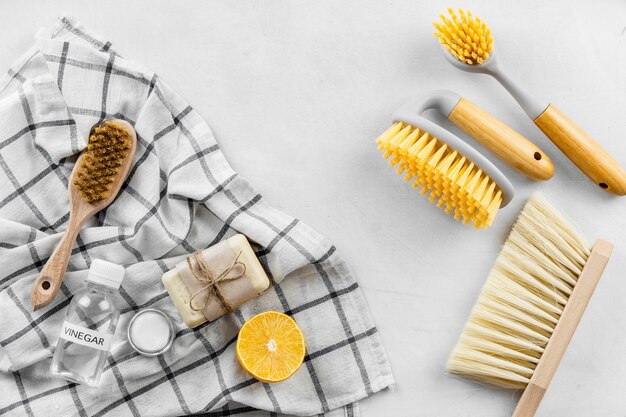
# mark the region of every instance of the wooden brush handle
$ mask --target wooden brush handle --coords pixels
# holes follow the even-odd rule
[[[99,170],[107,165],[107,161],[95,161],[98,157],[89,154],[89,145],[76,162],[69,183],[69,194],[70,220],[65,234],[41,272],[31,291],[31,300],[34,311],[47,305],[51,302],[59,291],[73,246],[80,229],[85,222],[95,214],[113,202],[120,190],[132,165],[137,145],[137,138],[136,133],[132,125],[126,121],[118,119],[107,120],[94,128],[97,133],[99,127],[104,127],[96,137],[101,134],[110,138],[111,132],[107,132],[107,128],[113,129],[115,135],[119,134],[122,129],[128,134],[127,153],[123,152],[119,142],[108,142],[115,149],[109,157],[120,158],[120,165],[113,173],[109,172],[104,175],[110,181],[105,183],[108,187],[106,194],[99,193],[100,199],[95,199],[88,201],[81,191],[85,186],[81,184],[81,170],[84,175],[89,171],[99,175],[98,180],[101,185],[104,178]],[[90,158],[88,164],[91,168],[83,167],[84,158]],[[90,145],[94,135],[92,131],[89,140]]]
[[[512,417],[530,417],[534,416],[551,380],[554,375],[588,303],[610,257],[613,247],[610,243],[599,239],[595,244],[571,295],[568,300],[564,309],[528,385],[525,389],[514,412]]]
[[[626,173],[617,161],[612,157],[593,139],[555,106],[551,103],[546,109],[534,122],[574,164],[594,182],[607,192],[618,195],[626,195]]]
[[[31,291],[31,302],[34,311],[48,304],[54,299],[58,292],[62,283],[74,243],[80,229],[80,225],[76,225],[71,222],[69,226],[58,245],[46,263],[39,276],[35,282]]]
[[[526,138],[492,115],[463,97],[455,107],[448,117],[452,122],[495,154],[501,159],[523,174],[535,180],[547,180],[553,176],[554,168],[550,159],[535,145]]]

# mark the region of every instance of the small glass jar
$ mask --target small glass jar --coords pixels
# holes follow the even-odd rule
[[[175,328],[173,323],[169,316],[160,310],[152,308],[148,308],[140,311],[133,316],[128,325],[127,336],[129,343],[134,350],[144,356],[151,357],[160,355],[168,351],[172,345],[175,338]]]

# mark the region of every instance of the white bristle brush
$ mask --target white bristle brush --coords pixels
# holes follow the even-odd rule
[[[486,281],[460,338],[450,357],[447,367],[449,372],[496,386],[524,390],[512,417],[529,417],[534,416],[612,252],[612,244],[598,239],[591,248],[566,219],[551,206],[543,196],[536,194],[529,199],[518,218]]]

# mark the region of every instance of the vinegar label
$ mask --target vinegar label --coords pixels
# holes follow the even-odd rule
[[[112,334],[90,329],[77,325],[68,322],[64,322],[61,331],[60,338],[82,345],[105,351],[108,351],[113,338]]]

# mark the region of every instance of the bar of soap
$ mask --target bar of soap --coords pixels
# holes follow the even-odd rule
[[[238,261],[245,265],[245,275],[238,279],[223,281],[218,284],[220,291],[231,307],[235,309],[257,296],[270,287],[270,281],[262,266],[245,236],[238,234],[201,252],[210,267],[215,266],[216,262],[210,262],[211,259],[221,261],[219,254],[228,249],[232,250],[232,254],[238,257]],[[207,301],[207,305],[202,311],[192,309],[189,302],[193,294],[188,288],[181,274],[186,274],[186,280],[192,279],[185,264],[181,263],[175,268],[165,273],[161,279],[171,298],[176,306],[180,316],[189,328],[193,328],[208,321],[212,321],[227,313],[215,296],[209,297]],[[225,266],[216,266],[215,275],[224,270]],[[197,298],[205,297],[209,291],[200,294]],[[194,305],[198,305],[197,300],[194,300]]]

